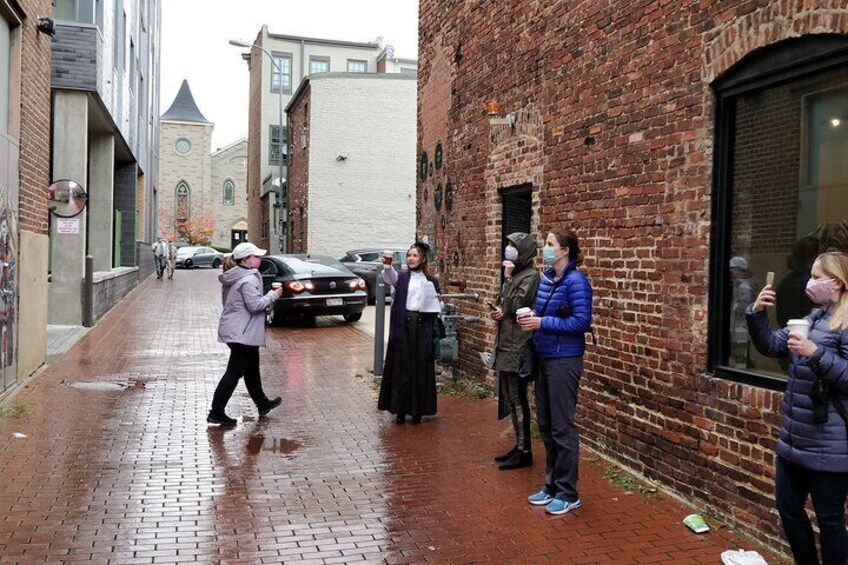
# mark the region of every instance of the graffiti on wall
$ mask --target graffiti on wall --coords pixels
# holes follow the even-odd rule
[[[0,365],[5,373],[15,367],[15,347],[16,343],[14,332],[16,320],[17,296],[17,215],[12,203],[15,202],[6,185],[0,182]],[[14,380],[14,373],[10,378]]]

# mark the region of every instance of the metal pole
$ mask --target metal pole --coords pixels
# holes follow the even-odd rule
[[[277,240],[281,245],[280,253],[286,253],[288,245],[285,233],[281,233],[280,228],[283,224],[283,214],[288,215],[288,208],[283,200],[283,70],[271,56],[271,63],[277,67],[277,71],[280,75],[280,90],[278,95],[280,106],[280,186],[276,189],[280,191],[277,200],[280,204],[277,215]],[[286,140],[286,146],[288,146],[288,140]]]
[[[87,255],[85,258],[85,269],[83,291],[83,302],[84,306],[83,315],[83,327],[93,327],[94,323],[94,285],[93,281],[94,263],[93,256]]]
[[[383,368],[383,356],[385,344],[384,337],[386,287],[383,279],[382,272],[378,272],[376,278],[375,301],[375,322],[374,365],[373,371],[374,375],[381,376]]]

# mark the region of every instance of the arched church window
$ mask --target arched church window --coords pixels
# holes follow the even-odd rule
[[[175,222],[177,229],[191,218],[190,200],[190,189],[184,181],[181,181],[177,186],[175,190]]]
[[[223,205],[230,206],[234,206],[235,196],[235,187],[234,182],[230,179],[228,179],[224,182],[222,191]]]

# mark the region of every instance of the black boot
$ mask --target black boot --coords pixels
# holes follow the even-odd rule
[[[410,419],[410,423],[414,425],[420,424],[423,418],[419,415],[416,416],[411,416]]]
[[[499,466],[499,470],[508,470],[526,467],[531,467],[533,463],[532,457],[532,453],[529,451],[518,450],[514,455],[503,464]]]
[[[519,450],[518,446],[516,445],[509,451],[501,455],[495,457],[494,460],[495,462],[502,463],[508,460],[514,456]]]
[[[207,422],[213,424],[217,424],[223,426],[229,427],[237,425],[237,420],[229,417],[223,412],[217,413],[213,411],[210,411],[207,417]]]
[[[262,407],[258,407],[258,411],[260,416],[265,416],[272,410],[277,407],[281,404],[281,397],[277,397],[267,401]]]
[[[398,414],[396,417],[396,424],[405,424],[406,419],[404,414]]]

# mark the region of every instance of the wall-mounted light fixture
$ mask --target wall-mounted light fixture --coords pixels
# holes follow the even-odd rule
[[[39,32],[43,33],[52,37],[55,35],[55,25],[54,20],[50,17],[40,17],[37,21],[37,28]]]
[[[347,154],[342,153],[338,153],[336,157],[336,160],[340,162],[343,162],[347,160],[348,158]]]
[[[517,120],[514,114],[510,113],[505,117],[501,119],[499,112],[500,109],[497,101],[494,99],[487,104],[487,112],[489,119],[490,126],[506,126],[510,128],[514,128],[516,124]]]

